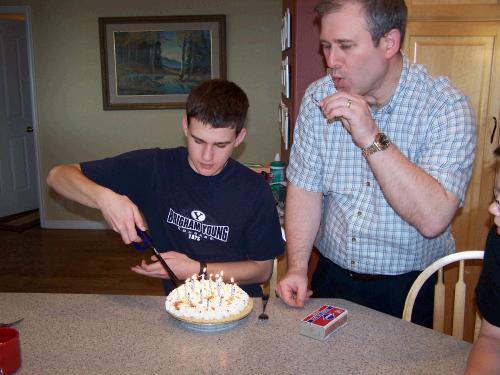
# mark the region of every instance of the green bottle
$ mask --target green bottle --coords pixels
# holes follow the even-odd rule
[[[279,152],[275,155],[275,160],[270,163],[271,185],[271,189],[275,198],[277,202],[281,202],[284,200],[285,190],[285,163],[280,160]]]

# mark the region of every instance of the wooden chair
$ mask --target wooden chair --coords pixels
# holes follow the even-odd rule
[[[453,306],[453,317],[452,336],[463,340],[466,285],[464,281],[464,260],[483,259],[484,251],[460,251],[437,260],[426,268],[417,278],[410,289],[406,299],[403,314],[403,319],[410,322],[415,301],[420,289],[428,278],[438,271],[438,278],[435,286],[434,297],[434,306],[433,329],[442,332],[444,331],[444,321],[445,287],[443,280],[443,267],[452,263],[459,262],[459,271],[458,280],[455,286],[455,292]],[[478,333],[480,320],[476,313],[475,332],[475,339]]]
[[[276,257],[273,262],[273,270],[271,278],[265,283],[263,284],[263,288],[265,293],[269,293],[270,297],[275,296],[275,291],[278,278],[278,260]],[[283,240],[286,242],[286,238],[285,233],[283,227],[281,227],[281,231]]]

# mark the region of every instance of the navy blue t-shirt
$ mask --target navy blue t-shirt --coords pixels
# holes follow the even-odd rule
[[[171,250],[180,252],[197,261],[214,262],[222,262],[252,260],[258,261],[271,259],[283,253],[284,247],[274,199],[267,183],[261,176],[231,158],[220,173],[214,176],[203,176],[195,172],[189,165],[186,148],[180,147],[173,149],[153,149],[133,151],[114,157],[80,164],[83,173],[93,181],[127,197],[137,205],[145,218],[152,237],[158,250],[162,252]],[[259,296],[262,292],[259,284],[240,286],[252,296]],[[167,293],[173,289],[173,284],[165,279],[164,286]]]
[[[500,236],[497,232],[497,226],[493,225],[490,229],[486,242],[483,266],[476,290],[476,299],[479,310],[485,319],[491,324],[500,327],[500,311],[498,307],[500,299]]]

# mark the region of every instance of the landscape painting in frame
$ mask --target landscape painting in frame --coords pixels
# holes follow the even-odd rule
[[[101,44],[101,55],[103,90],[103,106],[105,110],[132,109],[184,108],[187,96],[193,87],[205,80],[226,77],[225,53],[225,15],[199,16],[149,17],[117,18],[99,18],[99,25]]]

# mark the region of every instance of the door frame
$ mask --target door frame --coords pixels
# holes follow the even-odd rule
[[[43,204],[41,186],[42,186],[40,173],[41,169],[40,160],[39,130],[38,123],[37,106],[35,84],[34,66],[33,45],[31,23],[31,6],[0,6],[0,14],[5,14],[14,13],[23,14],[25,18],[26,38],[28,58],[28,65],[30,85],[30,95],[32,111],[31,115],[34,138],[34,144],[36,181],[38,190],[38,205],[40,216],[40,224],[42,228],[45,226],[45,208]]]

